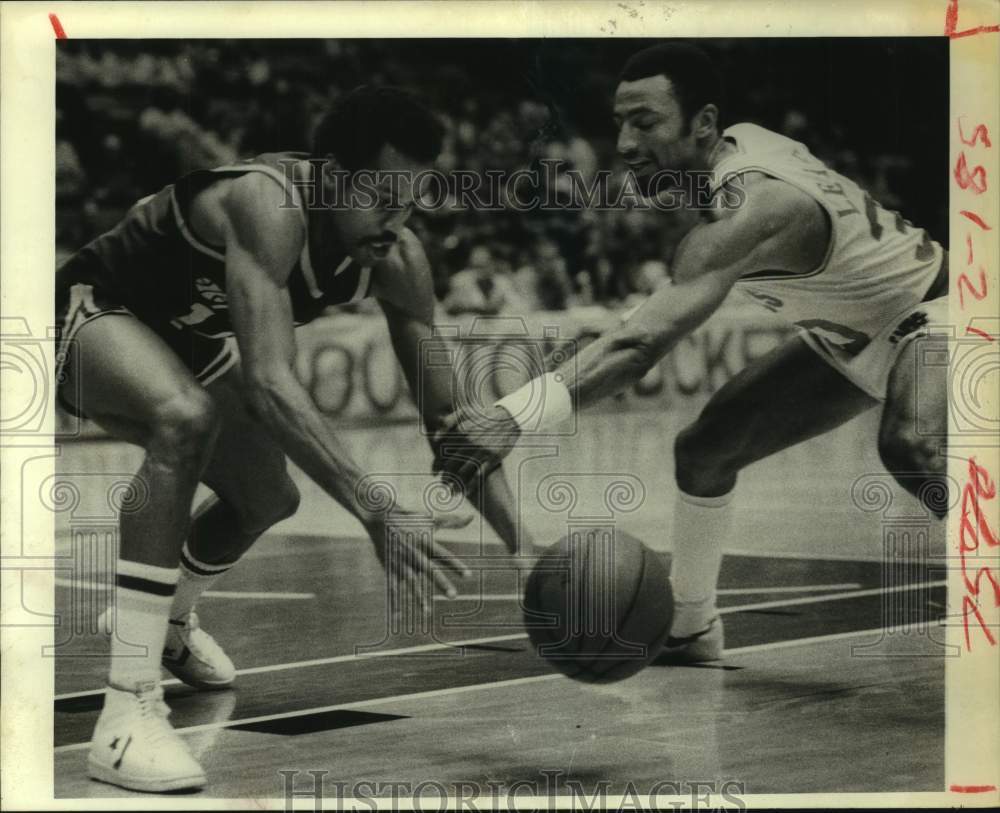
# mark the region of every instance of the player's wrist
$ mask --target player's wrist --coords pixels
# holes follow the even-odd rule
[[[513,411],[514,407],[511,405],[505,405],[501,400],[493,404],[490,420],[495,423],[509,423],[516,427],[519,434],[521,426],[516,419]]]
[[[521,433],[528,432],[543,432],[554,429],[572,417],[573,413],[572,397],[561,373],[550,372],[533,379],[518,389],[496,402],[493,406],[505,411]]]

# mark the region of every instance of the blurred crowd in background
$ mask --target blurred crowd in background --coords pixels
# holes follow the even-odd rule
[[[589,179],[600,169],[617,169],[610,105],[618,71],[626,58],[648,40],[118,40],[60,40],[57,50],[57,245],[60,259],[115,223],[129,206],[190,170],[218,165],[264,152],[308,149],[314,124],[340,95],[362,83],[392,83],[418,91],[441,116],[447,133],[439,168],[511,172],[554,157]],[[715,40],[707,42],[727,86],[722,125],[750,120],[793,137],[944,244],[947,238],[947,46],[936,38],[898,40]],[[431,257],[438,296],[452,312],[502,313],[593,304],[627,304],[648,294],[667,279],[673,250],[691,221],[677,215],[653,211],[564,208],[557,211],[479,211],[446,206],[436,211],[417,211],[411,222]]]

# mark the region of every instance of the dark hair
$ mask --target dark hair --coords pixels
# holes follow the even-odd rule
[[[699,47],[687,41],[671,41],[643,49],[629,58],[619,76],[619,82],[636,80],[664,74],[671,81],[686,123],[704,106],[711,103],[720,108],[720,119],[724,100],[724,92],[720,74],[709,55]]]
[[[444,129],[432,111],[414,95],[398,87],[364,85],[353,90],[337,101],[333,109],[324,116],[316,131],[313,142],[314,155],[321,157],[332,154],[345,169],[352,172],[365,168],[370,168],[378,152],[387,144],[394,147],[407,157],[423,162],[433,161],[441,151]]]

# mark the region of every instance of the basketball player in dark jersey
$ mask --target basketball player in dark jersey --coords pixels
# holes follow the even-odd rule
[[[947,358],[948,254],[921,229],[882,207],[855,183],[822,163],[802,144],[749,122],[719,128],[721,81],[709,55],[689,43],[666,43],[640,51],[629,60],[621,74],[614,101],[618,151],[647,195],[655,194],[657,173],[709,173],[711,192],[741,203],[706,210],[679,245],[672,266],[672,284],[659,289],[619,327],[582,349],[576,358],[496,403],[486,416],[456,413],[444,419],[452,440],[478,446],[481,453],[439,461],[445,471],[470,480],[479,466],[493,467],[528,427],[545,432],[581,407],[618,392],[638,380],[685,336],[706,320],[735,289],[800,328],[798,335],[746,368],[715,393],[695,422],[680,433],[674,444],[676,484],[671,582],[676,608],[667,649],[680,661],[718,660],[723,650],[723,627],[716,608],[716,583],[723,550],[732,529],[732,498],[739,472],[750,464],[830,430],[865,411],[881,406],[877,448],[886,470],[941,518],[946,510],[947,366],[921,360]]]
[[[234,680],[234,666],[216,642],[198,624],[194,602],[267,528],[296,511],[300,494],[286,470],[286,455],[363,524],[390,573],[391,586],[427,606],[425,579],[450,596],[456,589],[437,561],[456,574],[466,574],[466,566],[441,546],[410,543],[388,563],[386,516],[361,503],[355,487],[366,473],[353,461],[296,376],[294,327],[317,317],[329,306],[375,297],[385,313],[393,347],[415,396],[421,374],[422,419],[430,427],[451,408],[450,378],[420,365],[420,341],[430,338],[434,304],[431,274],[421,243],[404,225],[413,207],[412,177],[437,158],[443,135],[435,116],[412,96],[392,88],[360,88],[345,97],[319,125],[313,154],[269,154],[241,164],[193,173],[136,204],[116,227],[81,249],[58,270],[56,290],[62,344],[59,397],[66,408],[89,417],[115,437],[142,446],[146,454],[135,481],[135,505],[122,513],[109,686],[88,756],[91,777],[135,790],[162,791],[203,786],[205,773],[167,721],[160,685],[160,661],[184,682],[203,688],[226,687]],[[483,485],[482,512],[508,544],[515,538],[511,493],[502,475]],[[212,487],[216,497],[191,519],[189,511],[199,481]],[[460,527],[471,517],[435,516],[437,527]],[[364,190],[355,189],[363,170],[400,175],[371,175]],[[333,209],[307,205],[311,200],[340,201]],[[371,205],[343,206],[370,198]]]

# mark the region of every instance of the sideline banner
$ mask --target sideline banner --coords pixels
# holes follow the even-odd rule
[[[384,318],[380,313],[337,312],[297,329],[298,373],[324,414],[346,426],[415,419],[418,411],[393,352]],[[699,407],[737,372],[790,336],[795,330],[754,303],[729,302],[665,357],[647,376],[626,392],[593,408],[633,411],[670,408],[689,410]],[[521,316],[490,317],[469,315],[439,317],[439,332],[454,337],[462,347],[449,363],[475,364],[475,373],[484,377],[485,391],[499,398],[526,382],[538,368],[540,360],[560,346],[571,354],[620,322],[626,312],[597,306],[554,312],[537,312]],[[101,430],[86,420],[77,436],[84,439],[102,436]],[[60,411],[59,421],[65,425],[69,418]]]
[[[402,373],[394,357],[383,317],[376,314],[336,313],[297,330],[300,375],[325,415],[348,422],[415,418],[417,413]],[[637,410],[699,406],[737,372],[791,335],[794,329],[753,303],[734,303],[721,309],[703,326],[685,339],[634,387],[594,409]],[[522,316],[489,317],[466,315],[438,319],[439,332],[461,340],[461,351],[447,363],[471,364],[497,398],[526,382],[542,357],[564,346],[570,354],[620,322],[624,313],[597,306],[558,312],[538,312]]]

